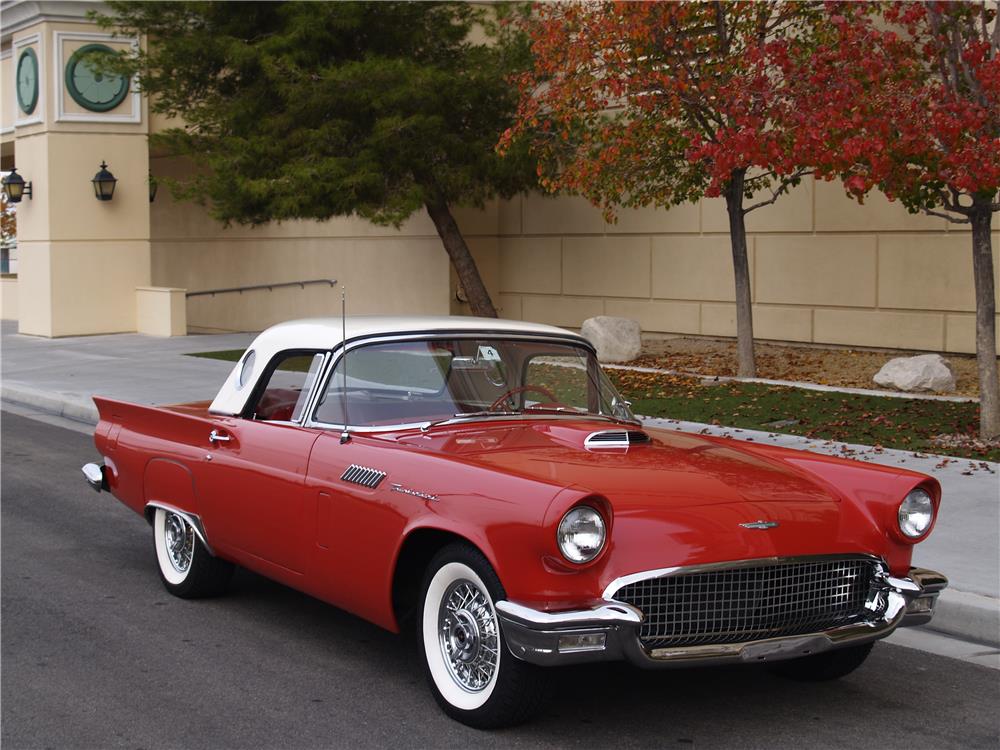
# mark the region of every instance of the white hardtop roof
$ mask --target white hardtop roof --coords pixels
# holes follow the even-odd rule
[[[237,415],[242,412],[260,374],[277,352],[292,350],[331,350],[341,345],[345,328],[348,341],[360,338],[395,335],[465,333],[546,335],[585,341],[581,336],[564,329],[543,324],[501,319],[463,316],[348,316],[345,321],[339,317],[301,319],[280,323],[261,332],[247,349],[255,352],[253,370],[241,388],[240,380],[243,358],[233,368],[209,409],[214,414]]]
[[[349,341],[361,337],[398,334],[487,331],[491,333],[505,333],[566,336],[580,338],[578,334],[552,326],[528,322],[490,318],[463,316],[405,316],[372,315],[368,316],[348,316],[345,321],[338,317],[301,319],[278,324],[267,329],[260,334],[251,346],[255,348],[263,348],[273,340],[279,345],[275,351],[296,348],[332,349],[340,345],[344,328]]]

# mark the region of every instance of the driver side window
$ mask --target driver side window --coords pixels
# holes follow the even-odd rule
[[[299,421],[320,372],[324,359],[324,353],[295,351],[279,353],[270,363],[265,385],[261,390],[251,412],[253,420],[284,422]]]

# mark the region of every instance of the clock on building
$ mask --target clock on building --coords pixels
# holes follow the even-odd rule
[[[39,91],[39,68],[37,56],[32,48],[26,48],[19,57],[16,70],[16,93],[18,105],[24,114],[30,115],[34,111],[37,104]]]
[[[96,112],[105,112],[115,108],[123,101],[128,92],[129,82],[126,76],[116,73],[98,71],[91,60],[86,57],[88,53],[100,51],[114,53],[110,47],[100,44],[87,44],[74,52],[67,64],[65,77],[67,90],[75,102],[86,109]]]

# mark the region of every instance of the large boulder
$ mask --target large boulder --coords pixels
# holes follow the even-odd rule
[[[881,386],[909,392],[923,391],[942,392],[955,391],[956,381],[949,362],[937,353],[916,356],[895,358],[886,363],[874,377],[874,382]]]
[[[581,328],[581,334],[594,345],[599,361],[603,363],[618,363],[631,361],[639,356],[641,349],[641,327],[637,321],[625,318],[606,316],[597,316],[584,321]]]

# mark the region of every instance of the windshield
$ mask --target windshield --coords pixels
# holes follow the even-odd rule
[[[370,426],[423,423],[455,418],[524,415],[598,415],[617,420],[634,420],[627,404],[601,370],[593,354],[584,347],[571,344],[484,337],[371,344],[348,351],[345,375],[343,357],[338,363],[315,413],[317,422]]]

